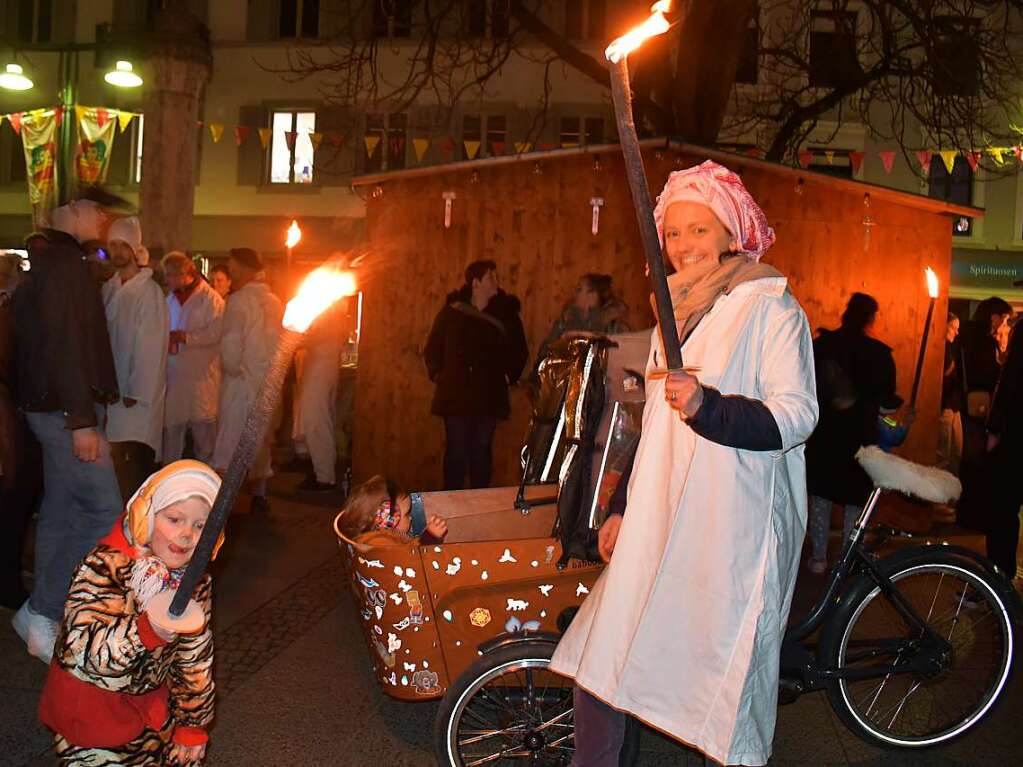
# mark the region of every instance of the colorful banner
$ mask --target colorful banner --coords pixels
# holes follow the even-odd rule
[[[57,199],[56,178],[57,148],[57,127],[55,113],[49,112],[49,114],[25,116],[20,125],[25,157],[29,197],[33,210],[33,217],[36,227],[46,226],[50,210],[56,206]]]
[[[106,111],[77,107],[76,111],[79,117],[78,124],[78,148],[76,153],[75,168],[78,186],[94,186],[105,181],[117,128],[117,121],[106,119],[109,115]],[[104,119],[100,120],[98,113],[103,113]]]

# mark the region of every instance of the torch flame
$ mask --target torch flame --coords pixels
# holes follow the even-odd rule
[[[303,334],[316,318],[340,298],[353,295],[357,292],[356,280],[352,272],[341,269],[336,265],[326,265],[318,268],[309,274],[303,282],[296,296],[288,302],[283,319],[283,327]]]
[[[929,296],[933,299],[937,298],[939,290],[938,278],[935,272],[928,266],[925,270]]]
[[[293,219],[288,229],[285,243],[287,248],[293,248],[300,241],[302,233],[298,225],[296,220]]]
[[[671,25],[664,15],[669,12],[671,5],[671,0],[660,0],[651,6],[651,15],[645,21],[611,43],[605,51],[606,58],[613,63],[617,63],[641,45],[644,41],[650,37],[662,34],[668,30]]]

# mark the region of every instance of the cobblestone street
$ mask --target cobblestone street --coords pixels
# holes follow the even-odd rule
[[[433,721],[437,703],[400,703],[383,696],[371,671],[356,612],[345,590],[331,526],[333,508],[324,501],[297,504],[293,498],[275,497],[269,515],[240,514],[230,521],[227,544],[215,568],[218,713],[207,763],[216,767],[263,765],[345,765],[394,767],[432,764]],[[1016,764],[1023,742],[1017,716],[1023,703],[1023,685],[1017,675],[1003,704],[971,735],[947,747],[908,756],[879,751],[860,742],[842,726],[821,694],[811,694],[779,710],[773,765],[831,765],[939,767]],[[4,765],[52,765],[49,734],[36,720],[35,707],[46,669],[25,653],[4,612],[0,633],[0,686],[4,715],[0,724],[0,762]],[[641,766],[703,765],[703,759],[653,732],[643,733]],[[285,475],[275,480],[278,496],[289,496],[298,477]],[[812,600],[815,583],[800,583],[798,610]]]

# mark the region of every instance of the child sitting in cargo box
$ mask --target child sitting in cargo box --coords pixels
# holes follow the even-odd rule
[[[347,501],[340,523],[341,532],[348,538],[366,546],[402,544],[411,542],[436,543],[442,542],[447,533],[447,521],[437,514],[427,516],[423,500],[419,493],[406,493],[393,480],[377,474],[355,489]]]

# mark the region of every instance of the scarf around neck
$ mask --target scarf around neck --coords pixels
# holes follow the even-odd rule
[[[772,266],[751,260],[741,255],[735,255],[726,259],[716,268],[695,283],[687,281],[678,273],[670,275],[667,280],[680,341],[684,342],[721,295],[728,294],[742,283],[760,279],[782,277],[781,273]],[[656,303],[652,293],[650,299],[656,317]]]

